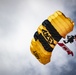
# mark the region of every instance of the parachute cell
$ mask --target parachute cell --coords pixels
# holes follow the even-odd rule
[[[34,35],[33,39],[31,41],[30,49],[32,53],[42,64],[46,64],[50,62],[51,58],[50,57],[52,56],[52,52],[57,43],[59,42],[62,37],[64,38],[67,34],[73,30],[74,25],[73,21],[70,21],[72,20],[68,18],[60,11],[56,11],[54,14],[50,15],[47,19],[43,21],[41,25],[37,28],[37,30]]]

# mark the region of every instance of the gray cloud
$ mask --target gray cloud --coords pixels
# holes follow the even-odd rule
[[[74,20],[75,24],[76,24],[76,16],[75,18],[76,14],[75,15],[76,11],[76,0],[68,0],[70,1],[66,0],[68,1],[64,0],[64,2],[63,2],[65,6],[63,7],[66,9],[66,13],[67,11],[69,13],[71,18]],[[74,26],[76,27],[76,25]],[[65,7],[66,7],[67,8],[65,8]]]
[[[74,57],[68,56],[67,55],[62,49],[58,46],[54,49],[51,62],[46,65],[43,65],[39,63],[37,59],[35,59],[35,58],[30,52],[29,45],[30,47],[30,42],[34,33],[39,25],[41,24],[43,20],[47,18],[47,16],[48,16],[53,13],[53,12],[57,10],[61,10],[62,12],[66,13],[66,15],[70,16],[74,21],[76,20],[75,17],[75,8],[76,4],[75,0],[69,0],[69,2],[65,0],[7,0],[3,0],[1,1],[0,2],[0,75],[51,75],[49,74],[56,75],[75,75],[76,72],[75,67],[76,67],[75,62],[76,64],[75,58],[76,60],[76,54]],[[70,45],[67,45],[68,47],[74,51],[74,53],[76,53],[74,44]],[[74,31],[73,34],[75,34]],[[71,47],[72,46],[74,47]]]

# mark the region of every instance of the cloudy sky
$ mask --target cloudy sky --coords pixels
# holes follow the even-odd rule
[[[34,33],[39,25],[51,14],[55,12],[56,10],[60,10],[61,11],[66,15],[71,18],[75,23],[76,21],[76,0],[0,0],[0,75],[75,75],[76,73],[76,42],[75,42],[72,44],[67,44],[68,47],[74,52],[74,56],[73,57],[70,55],[68,56],[66,52],[61,49],[63,48],[61,48],[57,45],[54,49],[52,57],[52,61],[49,63],[45,65],[43,65],[31,54],[30,49],[30,42],[32,38]],[[72,34],[74,35],[76,31],[76,25],[71,33],[68,34]],[[61,41],[63,40],[62,38]]]

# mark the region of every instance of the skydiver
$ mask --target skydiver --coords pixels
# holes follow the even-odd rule
[[[67,40],[65,41],[64,39],[63,41],[65,44],[69,42],[72,43],[74,42],[74,38],[76,41],[76,34],[75,36],[71,35],[72,36],[67,36]]]
[[[74,38],[76,42],[76,34],[74,37]]]

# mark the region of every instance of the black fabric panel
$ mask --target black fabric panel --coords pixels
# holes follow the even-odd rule
[[[42,35],[43,34],[38,34],[38,32],[35,32],[34,37],[36,41],[38,39],[46,51],[51,52],[53,51],[53,48],[50,46]]]
[[[55,40],[58,42],[62,37],[52,25],[48,20],[46,20],[41,24],[46,27],[46,28]]]

